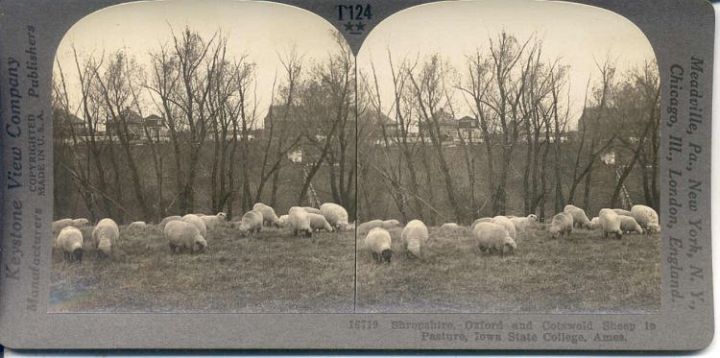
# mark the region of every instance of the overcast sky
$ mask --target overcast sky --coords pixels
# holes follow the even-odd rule
[[[560,2],[549,2],[530,0],[472,0],[468,1],[445,2],[422,5],[402,11],[383,21],[370,33],[359,53],[357,61],[360,70],[370,72],[370,62],[375,64],[383,95],[384,107],[392,103],[392,79],[387,59],[388,48],[393,54],[393,61],[397,67],[403,57],[421,57],[438,52],[457,69],[463,70],[466,56],[479,48],[487,54],[489,46],[488,37],[495,37],[504,30],[516,36],[522,42],[534,34],[544,42],[543,51],[547,59],[560,57],[563,64],[571,65],[571,93],[576,115],[580,112],[584,99],[585,89],[589,76],[597,77],[595,60],[616,59],[619,73],[655,58],[649,42],[639,29],[628,20],[612,12],[589,6]],[[468,106],[460,106],[454,109],[461,115],[470,114]]]
[[[545,58],[560,58],[563,63],[571,66],[571,89],[576,114],[582,105],[586,83],[590,75],[597,77],[595,60],[615,59],[621,72],[655,58],[650,45],[642,33],[628,20],[611,12],[588,6],[566,3],[529,0],[469,0],[437,3],[417,6],[400,12],[381,22],[368,36],[357,59],[360,71],[369,71],[370,61],[374,62],[378,71],[385,105],[390,105],[392,96],[392,84],[387,63],[387,49],[391,50],[397,64],[403,56],[422,56],[438,52],[455,67],[461,69],[466,55],[478,48],[487,52],[488,38],[505,30],[523,40],[534,34],[543,40]],[[247,54],[250,60],[257,63],[260,116],[264,114],[269,103],[272,83],[276,71],[281,74],[278,53],[286,53],[295,48],[307,63],[324,60],[336,46],[331,35],[333,27],[323,19],[302,9],[266,2],[209,0],[205,1],[168,0],[130,3],[107,8],[87,16],[73,26],[60,44],[57,58],[66,73],[74,70],[72,46],[76,47],[81,57],[109,53],[124,48],[142,64],[149,65],[149,54],[171,38],[171,28],[180,32],[186,25],[208,38],[219,29],[228,39],[228,48],[231,58]],[[72,81],[73,74],[68,79],[73,97],[77,98],[77,82]],[[455,109],[461,115],[470,113],[469,108],[461,106]]]
[[[65,73],[71,72],[71,79],[76,77],[72,46],[77,49],[81,57],[111,53],[118,49],[124,48],[141,63],[149,67],[150,59],[149,53],[156,50],[171,38],[171,26],[176,34],[187,26],[203,35],[208,40],[218,29],[227,37],[229,56],[238,58],[244,54],[248,54],[250,61],[257,63],[258,98],[261,103],[259,113],[263,115],[270,100],[273,80],[276,71],[282,76],[278,53],[288,53],[294,48],[303,58],[306,63],[323,60],[337,47],[330,33],[334,28],[325,20],[307,11],[286,5],[263,2],[237,1],[216,1],[169,0],[132,3],[110,7],[88,15],[73,26],[63,39],[59,47],[57,58]],[[73,97],[77,99],[79,91],[73,90]],[[72,88],[77,88],[77,82],[73,82]]]

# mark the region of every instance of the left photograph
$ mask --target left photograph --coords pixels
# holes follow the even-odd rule
[[[57,50],[53,74],[53,169],[54,191],[53,251],[49,311],[55,313],[78,312],[156,313],[160,312],[237,313],[344,313],[353,311],[355,263],[356,163],[355,60],[349,47],[337,30],[319,16],[292,6],[262,2],[172,1],[130,3],[102,9],[78,21],[65,35]]]

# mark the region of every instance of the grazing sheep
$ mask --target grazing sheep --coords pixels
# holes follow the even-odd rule
[[[475,226],[480,223],[492,222],[493,218],[485,217],[477,219],[470,225],[470,229],[473,230],[474,230]]]
[[[590,229],[593,230],[599,229],[600,227],[599,217],[593,217],[591,220],[590,225]]]
[[[509,236],[514,240],[517,238],[517,231],[516,231],[514,223],[508,218],[504,216],[497,216],[493,218],[491,222],[503,226],[507,231]]]
[[[98,256],[103,256],[108,257],[112,254],[112,249],[119,237],[119,228],[115,221],[109,218],[104,218],[98,222],[92,232],[92,239],[93,245],[97,252]]]
[[[253,205],[253,210],[254,210],[262,214],[263,218],[263,224],[267,226],[270,225],[274,226],[279,227],[279,219],[275,212],[275,210],[271,207],[262,203],[257,203]]]
[[[72,226],[67,226],[60,230],[55,245],[63,251],[66,261],[73,262],[81,262],[83,254],[83,236],[79,229]]]
[[[517,248],[517,244],[515,242],[509,235],[504,226],[489,222],[483,222],[476,224],[473,230],[473,236],[479,248],[482,252],[489,253],[498,252],[503,258],[506,253],[511,253]]]
[[[320,209],[312,207],[302,207],[307,213],[320,214],[322,214]]]
[[[443,232],[456,235],[464,234],[468,232],[468,229],[455,223],[444,223],[440,228]]]
[[[370,230],[364,241],[365,245],[370,251],[373,257],[378,263],[391,262],[392,255],[391,242],[392,242],[391,237],[387,230],[377,227]]]
[[[190,223],[194,225],[198,228],[198,230],[204,239],[207,235],[207,228],[204,221],[201,218],[194,214],[188,214],[182,217],[182,221]]]
[[[401,227],[402,225],[400,221],[395,219],[391,219],[387,220],[384,220],[382,223],[382,228],[387,230],[390,229]]]
[[[369,233],[372,229],[382,227],[384,222],[381,220],[377,219],[375,220],[371,220],[367,222],[360,224],[357,228],[357,232],[358,234],[362,234]]]
[[[320,206],[321,214],[325,217],[330,224],[339,231],[345,231],[349,229],[350,225],[348,221],[348,214],[346,210],[341,206],[337,204],[331,203],[325,203]]]
[[[572,215],[566,212],[562,212],[555,215],[552,220],[550,226],[549,231],[553,239],[557,239],[565,235],[572,233],[574,220]]]
[[[241,222],[238,228],[242,237],[246,236],[251,233],[255,232],[259,233],[263,227],[264,219],[263,215],[261,212],[254,210],[250,210],[242,216]]]
[[[164,228],[168,222],[176,220],[182,220],[182,217],[177,215],[172,215],[174,216],[170,216],[163,218],[159,224],[158,225],[158,229],[159,227],[160,231],[164,231]]]
[[[620,225],[623,233],[632,233],[634,232],[639,234],[643,234],[645,232],[642,228],[632,216],[618,215],[620,221]]]
[[[324,230],[328,232],[332,232],[333,230],[332,226],[328,222],[323,215],[319,214],[311,213],[307,213],[308,218],[310,221],[310,225],[313,230],[316,231]]]
[[[278,226],[282,228],[286,227],[288,224],[288,219],[289,215],[285,214],[283,215],[281,215],[278,220]]]
[[[616,239],[622,239],[621,221],[618,214],[611,209],[602,209],[599,213],[599,218],[600,226],[603,232],[603,237],[606,237],[610,234],[614,234]]]
[[[312,229],[310,225],[310,220],[306,211],[301,207],[292,207],[289,211],[288,217],[289,225],[293,232],[293,236],[297,236],[301,233],[308,237],[312,237]]]
[[[653,208],[643,205],[634,205],[631,209],[631,215],[643,229],[645,229],[648,234],[657,233],[661,232],[661,228],[659,224],[659,218],[657,212]]]
[[[61,219],[57,220],[52,223],[52,227],[53,237],[57,237],[60,231],[64,228],[69,226],[73,226],[73,219],[65,218],[66,219]]]
[[[129,224],[128,223],[127,229],[128,231],[135,232],[143,231],[145,230],[147,226],[145,222],[143,221],[136,221]]]
[[[219,225],[221,225],[226,222],[227,218],[227,216],[224,212],[220,212],[215,215],[205,215],[200,217],[204,222],[207,229],[213,230],[214,229]]]
[[[622,209],[617,208],[615,209],[611,209],[614,211],[619,215],[630,216],[632,216],[632,213],[630,211]]]
[[[564,207],[563,212],[567,213],[571,215],[573,219],[573,226],[579,228],[589,228],[590,221],[587,216],[584,210],[574,205],[569,204]]]
[[[401,234],[401,239],[406,252],[417,258],[421,258],[421,248],[425,245],[429,238],[428,230],[425,224],[419,220],[412,220],[406,225]]]
[[[514,224],[515,228],[517,234],[522,234],[527,237],[527,230],[528,226],[532,225],[538,222],[538,218],[535,214],[531,214],[526,217],[509,217],[510,221]]]
[[[445,223],[439,227],[443,230],[455,230],[461,227],[456,223],[452,222],[453,223]]]
[[[180,252],[184,250],[188,250],[192,253],[201,252],[207,248],[207,242],[201,234],[197,226],[190,222],[174,220],[169,222],[165,225],[163,233],[168,242],[171,253]]]
[[[78,218],[73,220],[72,221],[72,226],[79,228],[81,228],[85,226],[89,226],[90,225],[90,221],[88,219],[84,218]]]

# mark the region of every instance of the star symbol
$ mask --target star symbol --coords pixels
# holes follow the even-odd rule
[[[353,23],[352,22],[348,22],[344,24],[345,30],[346,31],[352,31],[353,27]]]
[[[365,27],[365,24],[361,22],[358,22],[356,25],[357,32],[358,31],[364,31]]]

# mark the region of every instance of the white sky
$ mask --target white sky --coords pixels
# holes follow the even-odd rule
[[[385,106],[391,105],[392,83],[387,60],[387,49],[391,49],[396,65],[405,56],[422,56],[438,52],[456,68],[462,71],[465,55],[475,52],[476,47],[487,52],[489,38],[505,30],[523,40],[534,34],[543,40],[545,57],[549,59],[560,57],[562,62],[571,66],[571,95],[577,115],[583,102],[586,82],[591,75],[597,77],[595,61],[610,58],[617,61],[619,74],[654,57],[650,44],[641,32],[628,20],[609,11],[577,4],[528,0],[470,0],[442,2],[417,6],[400,12],[383,21],[369,34],[357,58],[359,70],[370,72],[370,61],[375,62]],[[310,63],[324,60],[336,47],[331,34],[332,26],[323,19],[302,9],[268,2],[206,0],[168,0],[130,3],[107,8],[86,16],[71,28],[60,44],[57,57],[65,72],[73,96],[77,100],[77,82],[73,81],[74,65],[72,45],[77,49],[81,57],[112,52],[123,47],[143,65],[150,64],[149,53],[171,38],[171,26],[177,33],[187,25],[209,39],[218,29],[227,37],[230,58],[246,54],[257,64],[257,94],[260,102],[258,114],[263,117],[270,100],[272,82],[276,72],[282,76],[278,53],[287,53],[294,48],[303,58],[308,69]],[[470,114],[469,108],[457,106],[458,115]],[[151,109],[146,114],[159,112]]]
[[[72,27],[60,43],[57,57],[66,75],[66,81],[76,77],[72,46],[76,48],[81,58],[93,55],[108,54],[123,47],[143,65],[149,69],[151,51],[156,51],[160,45],[171,40],[171,27],[177,35],[187,26],[201,34],[208,41],[218,29],[228,40],[228,56],[238,58],[245,54],[249,55],[249,60],[256,63],[259,106],[258,114],[263,117],[270,102],[273,79],[277,70],[279,84],[283,74],[277,54],[286,54],[295,49],[305,62],[305,68],[309,69],[311,62],[324,60],[337,47],[330,33],[334,28],[322,18],[304,10],[286,5],[264,2],[208,0],[204,1],[178,0],[130,3],[102,9],[83,18]],[[80,95],[76,89],[72,94],[76,101]],[[71,90],[78,87],[76,81],[69,86]],[[160,114],[156,109],[148,112]]]
[[[405,55],[411,59],[438,52],[458,71],[464,71],[465,56],[480,48],[482,52],[488,53],[489,44],[488,38],[495,37],[504,30],[514,35],[522,42],[534,34],[544,42],[543,51],[546,59],[561,58],[562,63],[571,66],[571,99],[574,103],[573,112],[579,116],[585,96],[585,88],[590,75],[597,79],[596,58],[601,64],[607,57],[616,61],[619,74],[655,58],[650,43],[638,28],[628,20],[614,13],[598,8],[570,3],[527,0],[471,0],[465,1],[444,2],[422,5],[402,11],[383,21],[372,31],[364,43],[357,58],[359,70],[371,73],[370,62],[374,63],[378,74],[384,108],[392,104],[392,78],[387,58],[388,48],[393,54],[393,62],[397,67]],[[456,99],[458,116],[472,114],[458,94]]]

